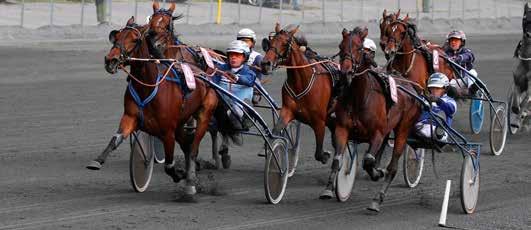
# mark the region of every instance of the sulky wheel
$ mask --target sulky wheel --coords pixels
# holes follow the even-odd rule
[[[505,107],[500,105],[494,110],[494,114],[491,116],[490,139],[490,144],[491,152],[495,155],[500,155],[503,151],[506,141],[507,134],[508,128],[507,113]]]
[[[130,178],[131,184],[133,188],[136,192],[144,192],[149,185],[152,175],[153,171],[154,159],[154,148],[153,137],[146,133],[141,131],[137,131],[131,135],[131,149],[129,165],[130,167]]]
[[[405,153],[403,157],[403,172],[404,180],[406,184],[410,189],[416,187],[419,183],[423,172],[425,155],[425,149],[414,149],[408,145],[407,145]]]
[[[460,185],[461,189],[460,193],[461,197],[461,201],[462,207],[464,212],[468,214],[474,213],[477,203],[479,195],[480,176],[479,175],[479,164],[477,164],[477,169],[474,168],[473,158],[476,156],[471,155],[467,155],[464,159],[462,167],[461,176],[461,180]]]
[[[266,159],[264,173],[264,181],[265,195],[269,203],[274,204],[279,203],[283,196],[286,188],[288,176],[288,150],[285,141],[281,139],[276,139],[271,142],[272,151],[266,147]]]
[[[340,164],[340,167],[336,176],[336,181],[335,192],[337,200],[341,202],[344,202],[348,200],[351,194],[352,190],[354,186],[357,169],[357,144],[353,144],[349,143],[348,151],[344,151]]]
[[[294,175],[299,158],[300,146],[300,129],[301,125],[300,122],[296,121],[291,121],[286,127],[284,131],[283,136],[287,138],[288,142],[288,158],[289,166],[288,177],[290,177]]]

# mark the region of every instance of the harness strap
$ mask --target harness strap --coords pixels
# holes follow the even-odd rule
[[[297,94],[294,91],[289,85],[287,81],[283,84],[283,88],[285,88],[289,95],[295,99],[298,100],[308,94],[313,87],[317,75],[316,72],[315,68],[312,68],[312,75],[309,83],[306,87],[301,93]]]

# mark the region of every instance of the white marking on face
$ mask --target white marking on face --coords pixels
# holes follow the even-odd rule
[[[392,27],[392,32],[395,32],[397,28],[397,25],[396,25]]]

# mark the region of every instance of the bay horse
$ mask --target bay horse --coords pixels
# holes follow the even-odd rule
[[[164,9],[160,7],[158,2],[153,2],[153,14],[149,22],[148,41],[154,49],[152,52],[156,58],[166,58],[163,54],[166,49],[172,48],[176,50],[176,56],[170,58],[176,58],[183,62],[190,63],[198,67],[204,71],[208,71],[208,67],[200,50],[197,50],[196,47],[189,46],[178,40],[174,33],[173,25],[173,21],[181,18],[183,15],[173,16],[175,8],[175,3],[171,3],[169,9]],[[236,130],[235,132],[224,114],[227,111],[224,105],[220,103],[217,108],[214,117],[216,119],[215,126],[212,125],[208,130],[212,139],[212,157],[215,162],[215,167],[219,168],[221,163],[224,168],[230,168],[231,160],[228,149],[229,143],[229,136],[236,135]],[[225,56],[219,51],[207,48],[205,48],[212,58],[220,62],[225,62]],[[217,135],[219,131],[222,135],[222,140],[221,149],[218,150],[218,140]],[[193,126],[193,121],[190,121],[188,126]],[[221,161],[218,157],[221,156]]]
[[[385,50],[385,42],[387,39],[385,32],[388,25],[390,25],[390,23],[396,20],[400,15],[400,9],[396,12],[398,13],[393,13],[387,14],[387,10],[385,9],[384,9],[382,17],[380,20],[380,25],[379,23],[380,31],[380,46],[382,50]]]
[[[328,109],[331,99],[333,87],[333,81],[331,73],[322,65],[317,63],[317,61],[309,59],[300,48],[299,42],[295,35],[298,31],[300,27],[280,29],[280,24],[277,23],[275,27],[275,34],[268,40],[263,40],[269,45],[263,50],[267,50],[260,67],[266,75],[271,68],[271,70],[281,65],[287,65],[287,78],[282,88],[282,107],[280,111],[280,116],[274,128],[274,132],[278,133],[288,125],[290,121],[295,119],[309,125],[314,131],[316,143],[315,155],[315,159],[326,165],[331,153],[323,151],[323,144],[325,132],[325,127],[330,123]]]
[[[396,70],[403,74],[406,78],[417,83],[424,89],[426,89],[426,84],[429,77],[433,71],[444,73],[450,80],[455,79],[454,70],[443,58],[437,57],[431,54],[436,50],[439,55],[445,55],[444,50],[437,45],[426,43],[420,40],[416,33],[416,27],[413,23],[409,22],[409,14],[402,19],[397,18],[398,13],[395,15],[391,15],[391,21],[388,25],[381,27],[385,31],[381,31],[380,44],[388,60],[388,70]],[[438,69],[433,68],[433,62],[427,58],[430,54],[434,60],[436,57],[438,61]]]
[[[339,97],[339,101],[336,108],[335,131],[335,153],[327,186],[320,198],[331,198],[336,176],[338,172],[341,160],[349,140],[359,143],[369,143],[369,148],[363,158],[363,168],[370,176],[372,180],[376,181],[385,176],[385,179],[381,189],[373,200],[369,210],[376,211],[380,210],[379,206],[383,203],[385,194],[397,173],[398,161],[406,146],[406,142],[411,130],[421,113],[421,109],[417,101],[403,91],[397,90],[397,101],[391,104],[386,94],[387,90],[382,82],[388,81],[390,76],[394,78],[400,78],[400,76],[390,75],[371,69],[371,62],[363,50],[363,42],[368,33],[367,28],[356,27],[353,31],[342,30],[342,40],[339,46],[340,65],[343,74],[353,76],[350,85]],[[377,168],[376,156],[382,154],[384,141],[392,130],[395,134],[395,143],[391,160],[386,169]],[[415,93],[413,85],[405,83],[401,86]]]
[[[210,119],[218,101],[215,92],[202,81],[196,81],[196,88],[192,90],[185,96],[181,85],[169,81],[179,79],[174,72],[169,70],[173,65],[165,66],[152,62],[128,60],[127,58],[151,58],[149,45],[145,37],[148,27],[136,25],[132,16],[124,28],[118,31],[113,31],[108,35],[113,46],[105,57],[105,69],[111,74],[116,73],[119,66],[130,65],[131,69],[128,78],[129,84],[124,96],[124,111],[116,134],[105,149],[87,168],[96,170],[100,169],[111,151],[115,150],[120,144],[125,139],[134,131],[141,130],[163,141],[165,156],[165,172],[177,183],[182,179],[186,178],[185,196],[192,198],[195,193],[196,167],[195,161],[197,156],[199,144],[207,129]],[[186,174],[175,167],[174,158],[174,148],[176,140],[185,154]],[[196,131],[192,137],[185,135],[183,125],[192,116],[196,117],[198,123]],[[172,50],[167,50],[167,55],[172,57]],[[180,84],[185,84],[183,79]]]

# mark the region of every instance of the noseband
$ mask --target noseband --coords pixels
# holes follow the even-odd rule
[[[350,60],[352,65],[352,70],[347,73],[348,74],[355,74],[360,66],[361,64],[361,62],[358,63],[355,59],[353,55],[352,49],[353,43],[353,32],[352,30],[349,34],[349,41],[348,54],[341,52],[340,59],[340,63],[342,63],[346,60]],[[358,50],[359,52],[363,52],[363,47],[361,46]]]

